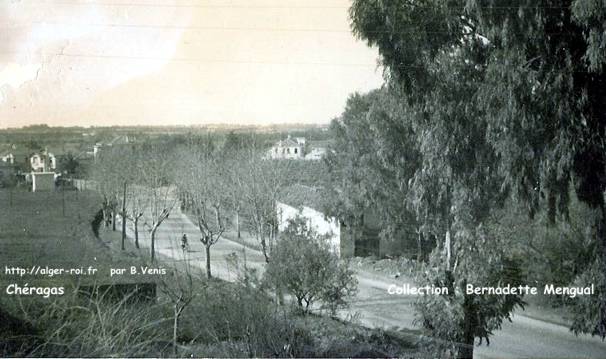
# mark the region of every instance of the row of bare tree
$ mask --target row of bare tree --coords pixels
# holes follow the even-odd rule
[[[210,146],[198,143],[189,143],[174,147],[151,144],[104,149],[95,162],[91,175],[103,197],[103,211],[106,225],[116,230],[117,218],[122,219],[122,249],[126,248],[126,221],[132,222],[135,246],[139,249],[139,233],[142,228],[149,234],[151,260],[155,261],[155,242],[158,229],[177,207],[187,213],[200,231],[200,241],[204,245],[207,259],[207,275],[211,278],[210,257],[211,248],[229,230],[239,239],[244,231],[257,240],[267,261],[276,238],[278,224],[275,204],[281,190],[298,179],[290,161],[274,161],[264,159],[264,151],[252,143],[233,150],[227,142],[220,146]]]

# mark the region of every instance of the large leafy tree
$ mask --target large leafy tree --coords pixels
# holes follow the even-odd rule
[[[344,113],[332,122],[331,127],[335,139],[326,157],[326,163],[331,179],[330,198],[327,202],[326,212],[337,217],[353,230],[353,235],[360,234],[356,227],[362,224],[364,212],[374,211],[380,219],[384,238],[396,239],[419,230],[418,226],[407,206],[408,184],[419,164],[419,154],[416,148],[409,121],[403,123],[402,109],[386,89],[379,89],[366,94],[354,94],[348,99]],[[423,255],[420,249],[419,257]]]
[[[76,156],[71,152],[69,152],[65,155],[60,157],[58,161],[58,166],[60,171],[70,177],[77,177],[82,175],[83,170],[82,165]]]
[[[443,68],[439,68],[441,81],[435,84],[433,96],[425,98],[422,106],[397,103],[403,94],[396,88],[376,91],[364,96],[352,95],[341,118],[332,125],[336,136],[334,153],[329,159],[332,168],[336,168],[343,200],[340,207],[350,211],[366,205],[373,205],[383,218],[385,231],[398,225],[412,225],[406,221],[408,209],[414,211],[417,220],[413,223],[425,237],[445,238],[419,272],[418,280],[422,283],[445,285],[451,288],[450,295],[442,297],[428,296],[418,301],[419,321],[431,334],[452,344],[440,349],[456,351],[460,357],[471,357],[475,338],[485,339],[507,319],[515,306],[522,304],[520,296],[469,295],[464,292],[467,284],[481,286],[518,285],[521,280],[519,267],[507,252],[505,242],[485,227],[491,205],[498,205],[503,199],[498,185],[502,178],[495,163],[496,155],[482,135],[486,131],[483,123],[471,119],[480,115],[481,108],[461,104],[472,85],[476,71],[467,65],[462,55],[448,56],[442,58]],[[465,73],[466,83],[451,74]]]
[[[595,234],[601,249],[592,271],[603,273],[606,269],[606,214],[603,194],[606,186],[606,152],[604,146],[605,114],[601,108],[606,99],[604,67],[606,60],[604,25],[606,10],[600,0],[508,0],[431,0],[409,1],[355,0],[350,10],[354,32],[379,50],[389,84],[401,98],[401,102],[413,109],[424,160],[422,168],[434,171],[417,175],[417,209],[426,195],[440,193],[438,203],[443,203],[441,214],[438,222],[448,231],[458,224],[465,224],[466,233],[475,233],[490,207],[500,203],[500,194],[510,194],[526,203],[531,217],[538,209],[545,208],[553,222],[558,212],[567,217],[569,184],[574,184],[578,197],[595,209]],[[606,301],[603,282],[597,287],[600,293],[596,305],[583,307],[594,313],[579,316],[572,329],[606,336]]]

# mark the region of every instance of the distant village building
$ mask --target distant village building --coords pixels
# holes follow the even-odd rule
[[[322,159],[326,154],[326,149],[324,148],[314,148],[306,154],[304,158],[305,160],[318,161]]]
[[[55,190],[55,183],[57,176],[55,172],[56,168],[56,159],[54,155],[46,150],[32,154],[29,159],[31,169],[31,173],[30,175],[32,187],[31,188],[32,192],[46,192]]]
[[[102,144],[100,143],[96,143],[93,147],[92,156],[95,160],[98,156],[99,152],[102,147]]]
[[[1,157],[0,158],[2,161],[3,162],[13,165],[15,164],[15,155],[14,157],[13,153],[9,153],[7,154],[6,154]]]
[[[27,156],[21,151],[17,151],[17,146],[13,144],[8,144],[10,145],[5,145],[0,148],[0,161],[11,165],[15,165],[19,162],[19,158],[24,158]]]
[[[4,182],[8,180],[8,176],[13,176],[12,180],[16,180],[20,178],[26,182],[31,184],[31,188],[33,192],[46,191],[51,191],[55,189],[55,183],[57,176],[55,172],[57,168],[57,160],[54,154],[45,149],[41,151],[34,151],[27,149],[19,148],[15,145],[10,145],[4,152],[0,153],[0,177],[2,177]]]
[[[311,160],[319,160],[326,154],[326,149],[322,147],[314,148],[310,143],[309,145],[304,137],[292,137],[289,135],[287,139],[278,141],[275,145],[272,146],[268,153],[266,158],[275,159]]]
[[[132,146],[134,142],[128,135],[122,135],[114,138],[110,141],[105,143],[101,143],[99,142],[94,144],[91,151],[86,152],[87,156],[88,156],[96,160],[104,149],[121,146]]]
[[[305,138],[291,138],[290,135],[286,138],[288,139],[278,141],[270,150],[269,155],[270,159],[303,159],[305,154]]]
[[[51,153],[46,150],[41,152],[32,154],[29,159],[32,172],[54,172],[56,169],[56,160],[55,156]]]
[[[46,150],[33,152],[17,148],[14,144],[8,150],[0,154],[0,160],[5,163],[15,166],[16,169],[22,172],[42,172],[55,171],[57,164],[55,155]]]

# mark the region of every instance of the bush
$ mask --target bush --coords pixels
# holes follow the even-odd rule
[[[297,327],[295,321],[291,320],[289,313],[276,306],[264,292],[254,287],[217,281],[210,281],[205,289],[185,311],[183,321],[183,334],[179,341],[195,343],[191,348],[193,356],[244,357],[306,357],[304,349],[312,345],[310,335],[304,330]]]
[[[247,282],[236,284],[212,281],[184,313],[184,336],[180,339],[188,349],[179,354],[185,357],[315,357],[400,357],[415,350],[416,335],[406,338],[399,333],[390,333],[377,329],[368,329],[352,323],[312,314],[304,316],[297,316],[287,307],[276,305],[266,293]]]
[[[319,235],[311,228],[307,224],[303,218],[297,218],[290,221],[273,251],[271,259],[266,268],[265,279],[278,293],[286,292],[294,298],[297,304],[304,312],[308,312],[312,305],[316,300],[323,303],[323,307],[329,309],[333,314],[337,309],[347,305],[347,299],[355,294],[357,285],[356,279],[346,263],[340,262],[338,257],[330,251],[325,237]]]
[[[555,223],[550,224],[545,214],[541,213],[531,220],[527,215],[526,210],[511,202],[503,209],[496,213],[490,226],[493,233],[504,241],[511,254],[522,260],[521,267],[528,282],[538,287],[548,284],[553,284],[557,286],[570,286],[578,276],[587,271],[596,258],[598,252],[594,224],[595,213],[585,205],[579,202],[575,194],[571,193],[568,219],[558,218]],[[541,302],[555,306],[559,306],[576,303],[578,298],[573,299],[563,296],[540,295],[536,298]]]
[[[10,357],[31,356],[30,354],[34,348],[40,344],[39,338],[40,336],[39,332],[29,323],[6,312],[0,304],[0,357]]]
[[[128,304],[125,299],[117,303],[101,298],[89,299],[74,295],[66,295],[52,300],[33,298],[12,305],[15,318],[22,317],[21,322],[26,331],[20,335],[30,343],[34,341],[37,345],[27,348],[23,346],[18,350],[4,354],[10,356],[24,354],[30,357],[134,357],[163,356],[170,353],[171,347],[169,331],[163,328],[171,329],[169,325],[158,325],[164,323],[164,319],[158,319],[159,309],[148,303],[140,303]]]
[[[103,215],[103,211],[102,209],[97,212],[96,212],[95,216],[91,222],[91,224],[92,230],[95,236],[95,237],[99,238],[99,229],[104,217]]]
[[[583,333],[588,333],[592,335],[599,335],[604,341],[604,333],[606,333],[606,328],[599,319],[601,315],[600,311],[604,309],[602,305],[606,300],[606,288],[603,284],[605,281],[603,267],[600,259],[596,259],[590,264],[588,269],[577,277],[572,284],[575,287],[587,287],[593,285],[595,286],[596,294],[586,296],[582,295],[575,298],[576,300],[571,307],[573,321],[570,329],[577,335]]]

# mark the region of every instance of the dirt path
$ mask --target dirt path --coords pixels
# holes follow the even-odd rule
[[[492,337],[490,346],[475,347],[474,358],[606,358],[606,343],[586,335],[574,336],[567,327],[534,319],[519,314],[514,316],[513,324],[508,322]],[[402,278],[390,280],[375,274],[359,270],[357,273],[359,293],[354,300],[351,311],[359,313],[359,322],[370,327],[395,328],[413,328],[414,311],[411,305],[415,297],[388,294],[387,289],[391,284],[403,284],[406,280]],[[181,234],[186,233],[189,239],[190,249],[187,255],[194,265],[204,270],[206,261],[203,247],[199,240],[200,235],[196,226],[180,211],[176,210],[158,229],[156,246],[157,253],[181,262],[184,258],[180,245]],[[211,250],[211,263],[213,276],[232,282],[237,276],[229,268],[226,256],[235,253],[241,259],[245,259],[248,267],[263,271],[265,262],[262,253],[229,240],[229,234],[227,238],[222,238]],[[149,239],[143,231],[139,234],[142,249],[149,249]],[[128,236],[133,237],[132,230]]]

